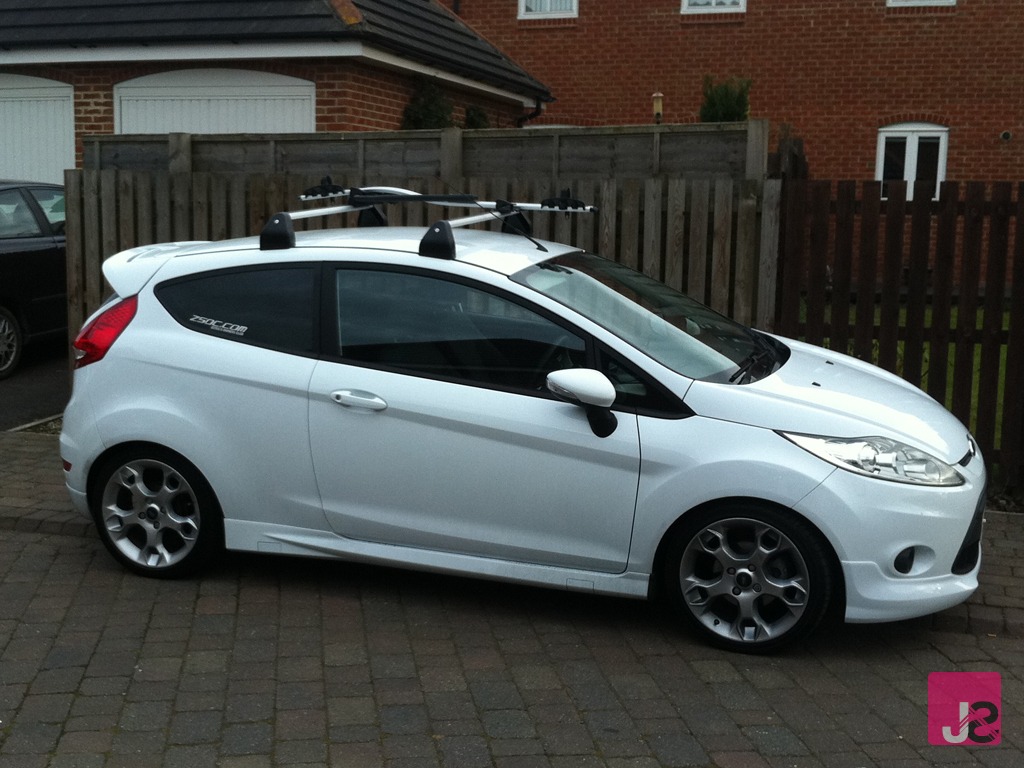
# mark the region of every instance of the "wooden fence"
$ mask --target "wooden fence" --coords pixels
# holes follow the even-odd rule
[[[101,135],[84,138],[84,168],[91,169],[166,171],[173,173],[243,173],[338,174],[344,170],[370,180],[391,177],[441,178],[452,185],[465,178],[504,177],[512,167],[521,177],[554,179],[645,179],[654,176],[688,178],[727,176],[735,180],[764,178],[768,161],[768,120],[751,120],[738,123],[703,123],[683,125],[613,126],[582,128],[555,127],[467,130],[456,128],[436,130],[259,135],[206,134]]]
[[[775,311],[775,271],[781,182],[735,182],[727,178],[689,180],[656,178],[645,180],[587,180],[565,183],[575,197],[600,207],[597,216],[533,214],[534,236],[571,243],[619,260],[698,297],[715,308],[749,323],[771,328]],[[278,211],[302,208],[297,195],[321,180],[314,176],[279,174],[221,174],[74,170],[66,172],[69,302],[69,323],[74,329],[100,304],[106,292],[101,273],[102,258],[137,245],[176,240],[214,240],[258,234],[267,218]],[[472,191],[482,199],[504,199],[533,202],[559,194],[546,179],[505,180],[468,178],[446,191]],[[426,224],[445,213],[422,206],[388,206],[391,223]],[[446,190],[437,179],[386,179],[373,182],[435,193]],[[347,217],[296,221],[296,227],[345,226],[352,223]],[[361,184],[361,179],[334,178],[337,184]]]
[[[990,466],[995,466],[994,483],[1019,488],[1024,478],[1024,397],[1024,183],[944,183],[936,201],[927,186],[919,185],[908,203],[904,184],[885,185],[886,200],[880,182],[787,182],[783,198],[778,332],[852,354],[896,373],[928,392],[971,427]]]

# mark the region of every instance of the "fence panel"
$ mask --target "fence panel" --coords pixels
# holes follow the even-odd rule
[[[904,183],[886,183],[884,193],[880,182],[796,182],[787,182],[781,207],[784,213],[782,305],[779,311],[781,332],[828,346],[874,363],[925,389],[969,426],[993,469],[993,481],[1017,488],[1024,480],[1024,411],[1019,393],[1024,385],[1024,233],[1024,186],[1005,183],[944,183],[937,201],[926,186],[917,184],[909,201]]]

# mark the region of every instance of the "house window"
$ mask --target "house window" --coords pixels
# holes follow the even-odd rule
[[[578,0],[519,0],[519,18],[569,18],[578,16]]]
[[[885,182],[900,180],[907,181],[907,199],[913,199],[913,182],[926,181],[930,183],[931,197],[937,200],[939,184],[945,179],[948,138],[948,129],[939,125],[923,123],[902,123],[883,128],[879,131],[876,167],[876,179],[883,181],[883,195],[888,196]]]
[[[746,0],[682,0],[681,12],[685,14],[690,13],[741,13],[746,11]]]
[[[925,6],[955,6],[958,0],[887,0],[887,7],[902,7]]]

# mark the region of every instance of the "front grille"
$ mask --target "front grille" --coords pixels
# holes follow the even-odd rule
[[[980,498],[975,512],[965,538],[953,563],[952,574],[963,575],[971,572],[977,564],[980,556],[980,546],[984,514],[987,497],[987,493],[983,492]]]

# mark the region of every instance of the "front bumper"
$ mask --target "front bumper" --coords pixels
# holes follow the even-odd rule
[[[980,545],[985,505],[985,469],[979,456],[970,465],[965,484],[954,488],[920,487],[864,478],[839,470],[796,507],[819,526],[836,550],[845,580],[846,620],[850,622],[882,622],[909,619],[944,610],[966,601],[977,589],[981,558]]]

